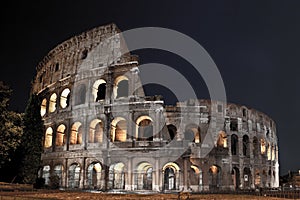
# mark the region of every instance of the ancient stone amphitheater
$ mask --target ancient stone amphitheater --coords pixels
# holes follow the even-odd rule
[[[71,38],[55,47],[37,66],[37,73],[32,86],[32,92],[38,94],[41,98],[41,114],[43,118],[45,127],[44,140],[44,150],[42,157],[43,165],[38,175],[45,178],[45,184],[51,184],[51,177],[58,176],[61,188],[73,188],[109,191],[169,191],[190,190],[195,192],[204,191],[227,190],[245,190],[259,188],[279,186],[278,142],[276,134],[276,126],[273,120],[263,113],[254,109],[244,106],[216,101],[191,99],[184,102],[179,102],[174,106],[166,106],[160,96],[145,96],[139,77],[139,65],[137,57],[126,53],[126,45],[118,28],[113,23],[93,29]]]

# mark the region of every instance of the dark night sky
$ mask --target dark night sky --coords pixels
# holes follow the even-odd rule
[[[1,58],[0,79],[8,83],[15,90],[11,102],[11,109],[23,111],[30,92],[30,83],[35,74],[35,68],[37,64],[52,48],[70,37],[97,26],[113,22],[123,31],[128,29],[149,26],[165,27],[179,31],[191,37],[200,43],[209,53],[217,65],[223,77],[229,102],[241,104],[257,109],[267,114],[276,121],[279,140],[281,174],[285,174],[289,169],[294,170],[300,169],[299,143],[300,137],[297,126],[299,122],[300,105],[299,81],[300,69],[300,1],[296,0],[268,1],[240,0],[174,1],[89,1],[54,0],[37,2],[25,1],[9,1],[8,5],[1,4]],[[141,63],[157,62],[180,68],[182,73],[189,77],[200,98],[207,98],[207,90],[204,82],[194,77],[187,63],[175,55],[156,50],[134,52],[140,55]]]

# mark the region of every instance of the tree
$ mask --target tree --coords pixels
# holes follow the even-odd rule
[[[11,174],[17,172],[12,172],[12,170],[8,171],[16,154],[16,151],[19,146],[21,142],[22,130],[22,115],[8,110],[8,103],[12,93],[12,91],[9,86],[4,83],[5,82],[0,81],[0,179],[3,181],[7,181],[11,176],[15,176]]]
[[[27,105],[23,121],[24,129],[22,139],[22,144],[21,148],[23,155],[21,173],[22,178],[24,183],[28,183],[32,184],[35,183],[40,165],[41,165],[41,155],[43,148],[42,142],[43,140],[43,122],[40,113],[40,99],[36,94],[32,94]]]

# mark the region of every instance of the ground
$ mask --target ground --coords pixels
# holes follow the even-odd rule
[[[60,200],[102,200],[106,199],[115,200],[119,199],[130,200],[138,199],[157,200],[168,200],[174,199],[174,200],[178,199],[178,194],[147,194],[149,195],[143,194],[109,194],[99,193],[77,192],[56,191],[42,190],[31,192],[0,192],[0,200],[12,199],[10,197],[14,196],[15,200],[43,199]],[[197,194],[192,194],[189,199],[199,200],[203,199],[208,200],[216,200],[220,199],[225,200],[240,200],[244,199],[259,200],[282,200],[283,198],[262,197],[258,196],[246,195],[233,195],[211,194],[207,194],[203,195]],[[180,199],[187,199],[187,195],[183,195]]]

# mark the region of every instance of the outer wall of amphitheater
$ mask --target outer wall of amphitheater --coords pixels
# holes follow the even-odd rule
[[[276,134],[276,126],[273,120],[262,112],[239,105],[207,100],[188,100],[184,102],[179,102],[174,106],[166,106],[160,96],[145,97],[139,78],[138,58],[126,52],[126,45],[115,24],[110,24],[87,31],[64,42],[53,49],[39,64],[37,68],[37,74],[33,83],[32,92],[37,93],[41,98],[41,113],[45,125],[44,150],[42,157],[43,165],[38,175],[45,178],[45,184],[51,184],[50,177],[59,176],[60,187],[99,190],[124,190],[175,191],[186,189],[194,191],[241,190],[279,186],[278,140]]]

